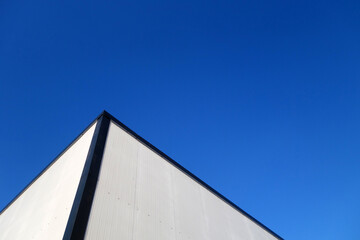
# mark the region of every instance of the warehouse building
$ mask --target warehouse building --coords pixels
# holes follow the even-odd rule
[[[164,240],[271,240],[282,238],[266,227],[219,193],[127,127],[104,110],[83,132],[12,201],[0,212],[0,239],[38,239],[42,240],[57,239],[83,239]]]

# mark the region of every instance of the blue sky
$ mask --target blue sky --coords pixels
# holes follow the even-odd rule
[[[359,219],[360,215],[360,140],[360,1],[200,1],[196,0],[168,1],[76,1],[14,0],[0,2],[0,151],[0,209],[4,206],[25,186],[105,108],[110,113],[285,239],[360,239]]]

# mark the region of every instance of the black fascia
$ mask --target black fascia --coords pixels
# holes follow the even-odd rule
[[[120,127],[135,138],[146,146],[160,156],[166,160],[181,171],[183,172],[201,185],[221,199],[238,211],[247,217],[255,223],[260,227],[278,239],[282,240],[284,239],[260,222],[231,201],[203,181],[188,170],[182,166],[170,157],[143,138],[136,133],[110,114],[104,110],[102,115],[106,116],[110,119]]]
[[[97,118],[90,123],[76,138],[66,147],[44,168],[41,172],[30,181],[30,183],[25,186],[9,203],[0,211],[0,215],[14,203],[30,186],[41,176],[56,162],[59,158],[83,136],[92,125],[96,123],[99,118],[104,114],[102,112]]]
[[[96,127],[91,143],[90,147],[78,187],[67,224],[63,238],[65,240],[73,240],[84,239],[92,204],[95,193],[97,183],[101,165],[106,140],[110,123],[110,119],[105,114],[101,114]]]

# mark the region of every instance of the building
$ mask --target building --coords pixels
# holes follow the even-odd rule
[[[83,132],[12,201],[0,212],[0,239],[14,240],[19,239],[97,239],[148,240],[239,240],[243,239],[260,240],[283,239],[234,204],[127,127],[108,113],[103,111]]]

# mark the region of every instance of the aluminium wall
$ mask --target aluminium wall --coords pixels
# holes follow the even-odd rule
[[[204,187],[189,176],[129,134],[116,124],[111,121],[94,198],[84,239],[91,240],[95,239],[168,240],[220,240],[239,240],[243,239],[250,240],[272,240],[276,238],[257,224]]]
[[[55,161],[23,192],[0,215],[0,239],[18,240],[31,239],[45,240],[54,239],[62,239],[75,195],[92,139],[96,122],[81,136]]]

